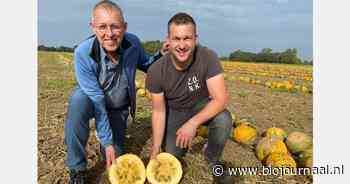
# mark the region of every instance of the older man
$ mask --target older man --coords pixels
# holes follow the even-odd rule
[[[199,126],[204,125],[209,127],[208,143],[205,152],[205,157],[211,169],[217,165],[232,128],[232,119],[229,111],[225,109],[229,101],[228,93],[225,86],[223,72],[221,65],[217,56],[213,51],[199,44],[197,35],[195,22],[191,16],[185,13],[178,13],[171,18],[168,23],[168,34],[167,41],[169,44],[169,53],[164,56],[150,67],[147,75],[146,86],[152,95],[152,104],[153,108],[152,117],[153,142],[151,154],[152,159],[160,152],[162,144],[165,151],[175,155],[180,158],[184,155],[187,149],[191,147],[192,141]],[[231,178],[225,177],[216,177],[215,180],[219,183],[232,183]]]
[[[89,119],[95,118],[97,134],[100,141],[101,151],[106,162],[108,168],[116,156],[123,153],[123,145],[129,112],[129,106],[131,116],[134,117],[136,100],[135,84],[134,84],[136,68],[147,71],[148,67],[157,59],[161,57],[160,52],[153,57],[149,57],[145,52],[138,38],[134,35],[126,32],[127,24],[124,19],[122,11],[118,5],[110,1],[106,0],[98,3],[94,7],[90,25],[94,33],[94,35],[79,44],[74,53],[75,73],[78,85],[74,90],[70,98],[65,128],[65,142],[67,146],[67,154],[66,165],[70,171],[70,184],[81,184],[86,182],[85,172],[87,163],[85,147],[89,136]]]

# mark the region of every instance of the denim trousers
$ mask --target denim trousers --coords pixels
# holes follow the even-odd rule
[[[208,135],[208,140],[207,147],[204,151],[204,155],[207,162],[214,164],[218,162],[222,154],[226,141],[229,137],[232,129],[232,120],[231,113],[226,109],[215,116],[203,124],[201,125],[207,126],[209,130]],[[172,154],[178,158],[181,159],[188,150],[176,146],[176,133],[179,128],[187,121],[201,110],[202,110],[209,101],[207,98],[196,104],[194,108],[189,110],[183,111],[176,110],[169,108],[167,108],[165,136],[162,143],[162,148],[167,152]]]
[[[66,119],[64,132],[65,136],[64,140],[67,147],[67,157],[65,161],[66,166],[71,170],[76,170],[78,171],[85,170],[87,165],[86,152],[86,146],[89,136],[90,131],[89,122],[90,119],[94,118],[94,109],[93,102],[89,98],[82,90],[80,87],[76,87],[73,91],[71,96],[69,102],[68,110]],[[129,114],[128,107],[120,109],[108,109],[107,107],[108,116],[113,137],[113,145],[115,149],[117,154],[120,155],[123,153],[123,149],[127,124],[127,119]],[[100,149],[101,153],[104,158],[105,156],[104,149]]]

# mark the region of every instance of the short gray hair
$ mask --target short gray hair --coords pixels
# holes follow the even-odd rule
[[[99,2],[94,6],[92,16],[92,20],[94,19],[94,15],[95,11],[99,8],[101,8],[109,10],[114,10],[118,11],[121,17],[123,22],[124,22],[124,18],[122,8],[121,10],[120,6],[113,2],[109,0],[103,0]]]

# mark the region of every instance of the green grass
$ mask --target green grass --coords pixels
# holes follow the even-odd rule
[[[74,77],[73,64],[72,59],[72,55],[69,53],[50,52],[38,51],[39,72],[38,81],[39,92],[42,93],[46,91],[50,91],[55,90],[55,91],[64,92],[72,89],[77,83]]]
[[[248,95],[248,93],[244,91],[240,91],[240,93],[239,91],[237,95],[242,98],[246,98]]]

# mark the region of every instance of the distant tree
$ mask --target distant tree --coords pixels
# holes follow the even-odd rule
[[[270,48],[263,48],[261,52],[259,53],[267,54],[271,54],[272,53],[272,49]]]
[[[295,48],[292,49],[290,48],[285,51],[281,53],[280,57],[280,61],[281,63],[290,64],[301,64],[301,60],[297,57],[297,49]]]
[[[73,52],[74,50],[74,48],[66,47],[67,46],[54,47],[50,46],[52,47],[48,47],[44,45],[39,45],[38,48],[39,51],[48,51],[63,52]]]
[[[221,61],[228,61],[229,59],[229,57],[225,56],[223,56],[219,58]]]
[[[291,48],[287,49],[283,52],[273,52],[271,48],[263,48],[259,53],[255,53],[243,51],[241,50],[237,50],[231,53],[230,54],[228,59],[232,61],[256,62],[273,63],[295,64],[303,64],[302,60],[297,57],[297,49],[295,48]]]
[[[312,59],[310,60],[305,60],[304,59],[303,64],[308,65],[313,65],[313,60]]]
[[[272,49],[270,48],[263,48],[256,56],[256,62],[275,62],[273,56],[275,55],[272,53]]]
[[[162,42],[158,40],[154,41],[147,41],[143,43],[142,42],[143,46],[148,54],[153,55],[158,51],[161,49],[163,42]]]
[[[72,48],[67,47],[63,46],[61,46],[57,48],[56,51],[61,52],[72,52],[75,50]]]
[[[238,50],[233,52],[232,52],[229,57],[229,60],[234,61],[243,61],[247,62],[254,61],[256,56],[256,54],[255,53],[240,51],[242,50]]]

